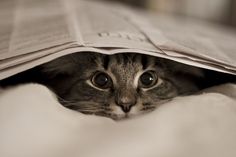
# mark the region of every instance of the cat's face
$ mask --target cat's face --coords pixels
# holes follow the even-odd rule
[[[75,54],[63,57],[54,61],[44,65],[44,68],[48,73],[53,75],[48,85],[62,98],[61,103],[65,106],[83,113],[99,115],[109,117],[113,119],[121,119],[152,111],[157,107],[167,101],[176,96],[180,93],[178,85],[178,83],[172,74],[163,63],[163,61],[154,57],[144,55],[132,54],[122,54],[109,56],[91,53],[85,54]],[[189,87],[192,91],[196,86]],[[185,86],[189,86],[188,82]]]

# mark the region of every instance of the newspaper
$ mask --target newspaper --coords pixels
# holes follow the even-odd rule
[[[236,32],[229,28],[200,21],[178,17],[150,13],[124,6],[120,4],[96,1],[76,0],[0,0],[0,79],[3,79],[54,59],[71,53],[89,51],[107,54],[112,54],[130,52],[146,54],[165,58],[186,64],[236,75]]]

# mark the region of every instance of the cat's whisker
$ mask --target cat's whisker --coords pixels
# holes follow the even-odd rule
[[[101,104],[84,104],[80,105],[82,104],[77,104],[79,108],[98,108],[105,109],[109,109],[109,106],[104,106]]]
[[[84,112],[91,112],[89,113],[94,114],[96,112],[103,112],[103,110],[78,110],[78,111],[83,113]]]
[[[58,95],[56,95],[59,101],[59,102],[66,103],[76,103],[76,101],[67,100],[63,98]]]
[[[85,101],[60,101],[62,102],[64,106],[72,106],[87,107],[100,107],[101,105],[102,104],[95,103],[91,104],[91,102]]]
[[[69,107],[80,111],[86,110],[93,111],[103,110],[102,109],[96,108],[83,108],[76,106],[71,106]]]
[[[72,106],[76,106],[77,103],[76,102],[72,103],[73,102],[61,102],[63,106],[68,107]]]
[[[81,112],[86,111],[91,111],[89,112],[94,111],[92,112],[101,111],[108,111],[109,109],[98,104],[94,104],[88,105],[90,104],[83,103],[79,102],[81,103],[69,104],[67,104],[66,107],[71,108],[72,108]]]
[[[80,106],[76,104],[75,105],[71,104],[67,106],[69,107],[72,106],[70,107],[75,107],[81,109],[97,109],[99,107],[91,106]]]

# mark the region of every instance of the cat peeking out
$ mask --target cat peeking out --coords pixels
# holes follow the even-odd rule
[[[193,67],[165,59],[139,54],[130,53],[110,55],[86,52],[67,55],[42,65],[28,72],[27,77],[32,79],[31,82],[37,82],[45,85],[55,92],[61,104],[68,108],[87,114],[90,114],[103,116],[118,120],[131,117],[152,111],[164,103],[179,95],[187,95],[195,93],[205,87],[206,82],[206,75],[203,69]]]
[[[198,82],[205,76],[200,69],[191,67],[171,61],[145,55],[137,54],[126,54],[106,55],[94,53],[77,53],[62,57],[46,64],[42,65],[42,70],[47,79],[44,83],[52,89],[59,97],[60,103],[71,109],[87,114],[92,114],[109,117],[116,120],[130,117],[144,113],[149,112],[153,110],[162,104],[170,100],[178,95],[184,95],[193,93],[199,90]]]

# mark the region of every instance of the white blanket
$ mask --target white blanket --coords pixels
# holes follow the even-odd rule
[[[113,121],[107,118],[85,115],[65,108],[58,103],[52,93],[44,86],[30,84],[0,91],[0,157],[100,157],[196,157],[236,157],[236,85],[228,84],[206,90],[204,93],[195,96],[181,97],[177,98],[161,107],[153,112],[137,118],[119,122]]]

